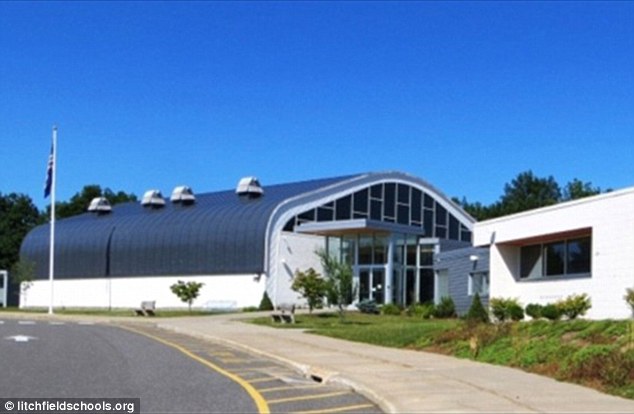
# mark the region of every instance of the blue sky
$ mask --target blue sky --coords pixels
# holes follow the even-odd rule
[[[0,2],[0,193],[25,192],[42,208],[46,204],[42,192],[53,123],[59,127],[57,199],[66,200],[88,183],[141,195],[146,189],[159,188],[168,196],[174,186],[186,184],[198,193],[233,188],[241,176],[256,175],[264,185],[369,171],[399,170],[424,178],[449,195],[489,203],[500,197],[504,184],[528,168],[540,176],[552,175],[562,184],[576,177],[604,188],[623,188],[634,183],[634,2],[262,2]]]

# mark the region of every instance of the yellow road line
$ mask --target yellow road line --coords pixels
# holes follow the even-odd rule
[[[322,385],[320,384],[309,384],[311,385],[295,386],[285,386],[262,389],[257,390],[261,393],[280,391],[299,389],[305,389],[322,387]]]
[[[259,414],[269,414],[270,410],[266,400],[263,397],[251,384],[240,377],[219,367],[211,362],[204,359],[192,353],[183,347],[179,345],[147,333],[128,327],[122,327],[122,328],[150,338],[180,351],[180,352],[224,376],[239,384],[246,391],[256,404],[257,409]]]
[[[359,410],[372,407],[374,406],[370,404],[361,404],[358,405],[338,407],[327,409],[322,409],[310,411],[306,411],[294,412],[294,414],[320,414],[337,413],[346,411]]]
[[[268,401],[269,404],[276,404],[288,402],[301,401],[315,399],[325,398],[342,395],[350,393],[347,391],[337,391],[339,392],[334,392],[322,394],[312,395],[308,395],[296,397],[290,397],[281,399],[273,400]]]

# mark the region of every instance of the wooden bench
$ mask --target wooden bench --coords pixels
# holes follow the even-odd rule
[[[138,316],[155,316],[155,301],[142,301],[141,304],[140,308],[136,309],[135,310],[135,314]]]
[[[273,322],[286,323],[295,323],[294,313],[295,311],[295,305],[293,304],[291,305],[285,304],[278,306],[276,311],[271,312],[271,317]]]

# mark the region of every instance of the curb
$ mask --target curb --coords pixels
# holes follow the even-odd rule
[[[312,379],[318,382],[329,383],[334,383],[351,389],[369,399],[375,403],[386,413],[393,414],[397,412],[393,404],[373,390],[348,378],[342,377],[339,372],[331,371],[315,366],[308,365],[257,349],[239,342],[207,334],[197,332],[193,332],[185,329],[160,324],[156,324],[157,327],[175,332],[192,336],[240,349],[252,354],[260,355],[279,362],[299,372],[304,376]]]

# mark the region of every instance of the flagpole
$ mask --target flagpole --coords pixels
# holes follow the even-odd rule
[[[49,262],[49,272],[50,294],[50,299],[48,312],[49,316],[53,314],[54,288],[54,255],[55,233],[55,206],[56,184],[56,162],[57,140],[57,126],[53,126],[52,137],[52,163],[51,196],[50,243]]]

